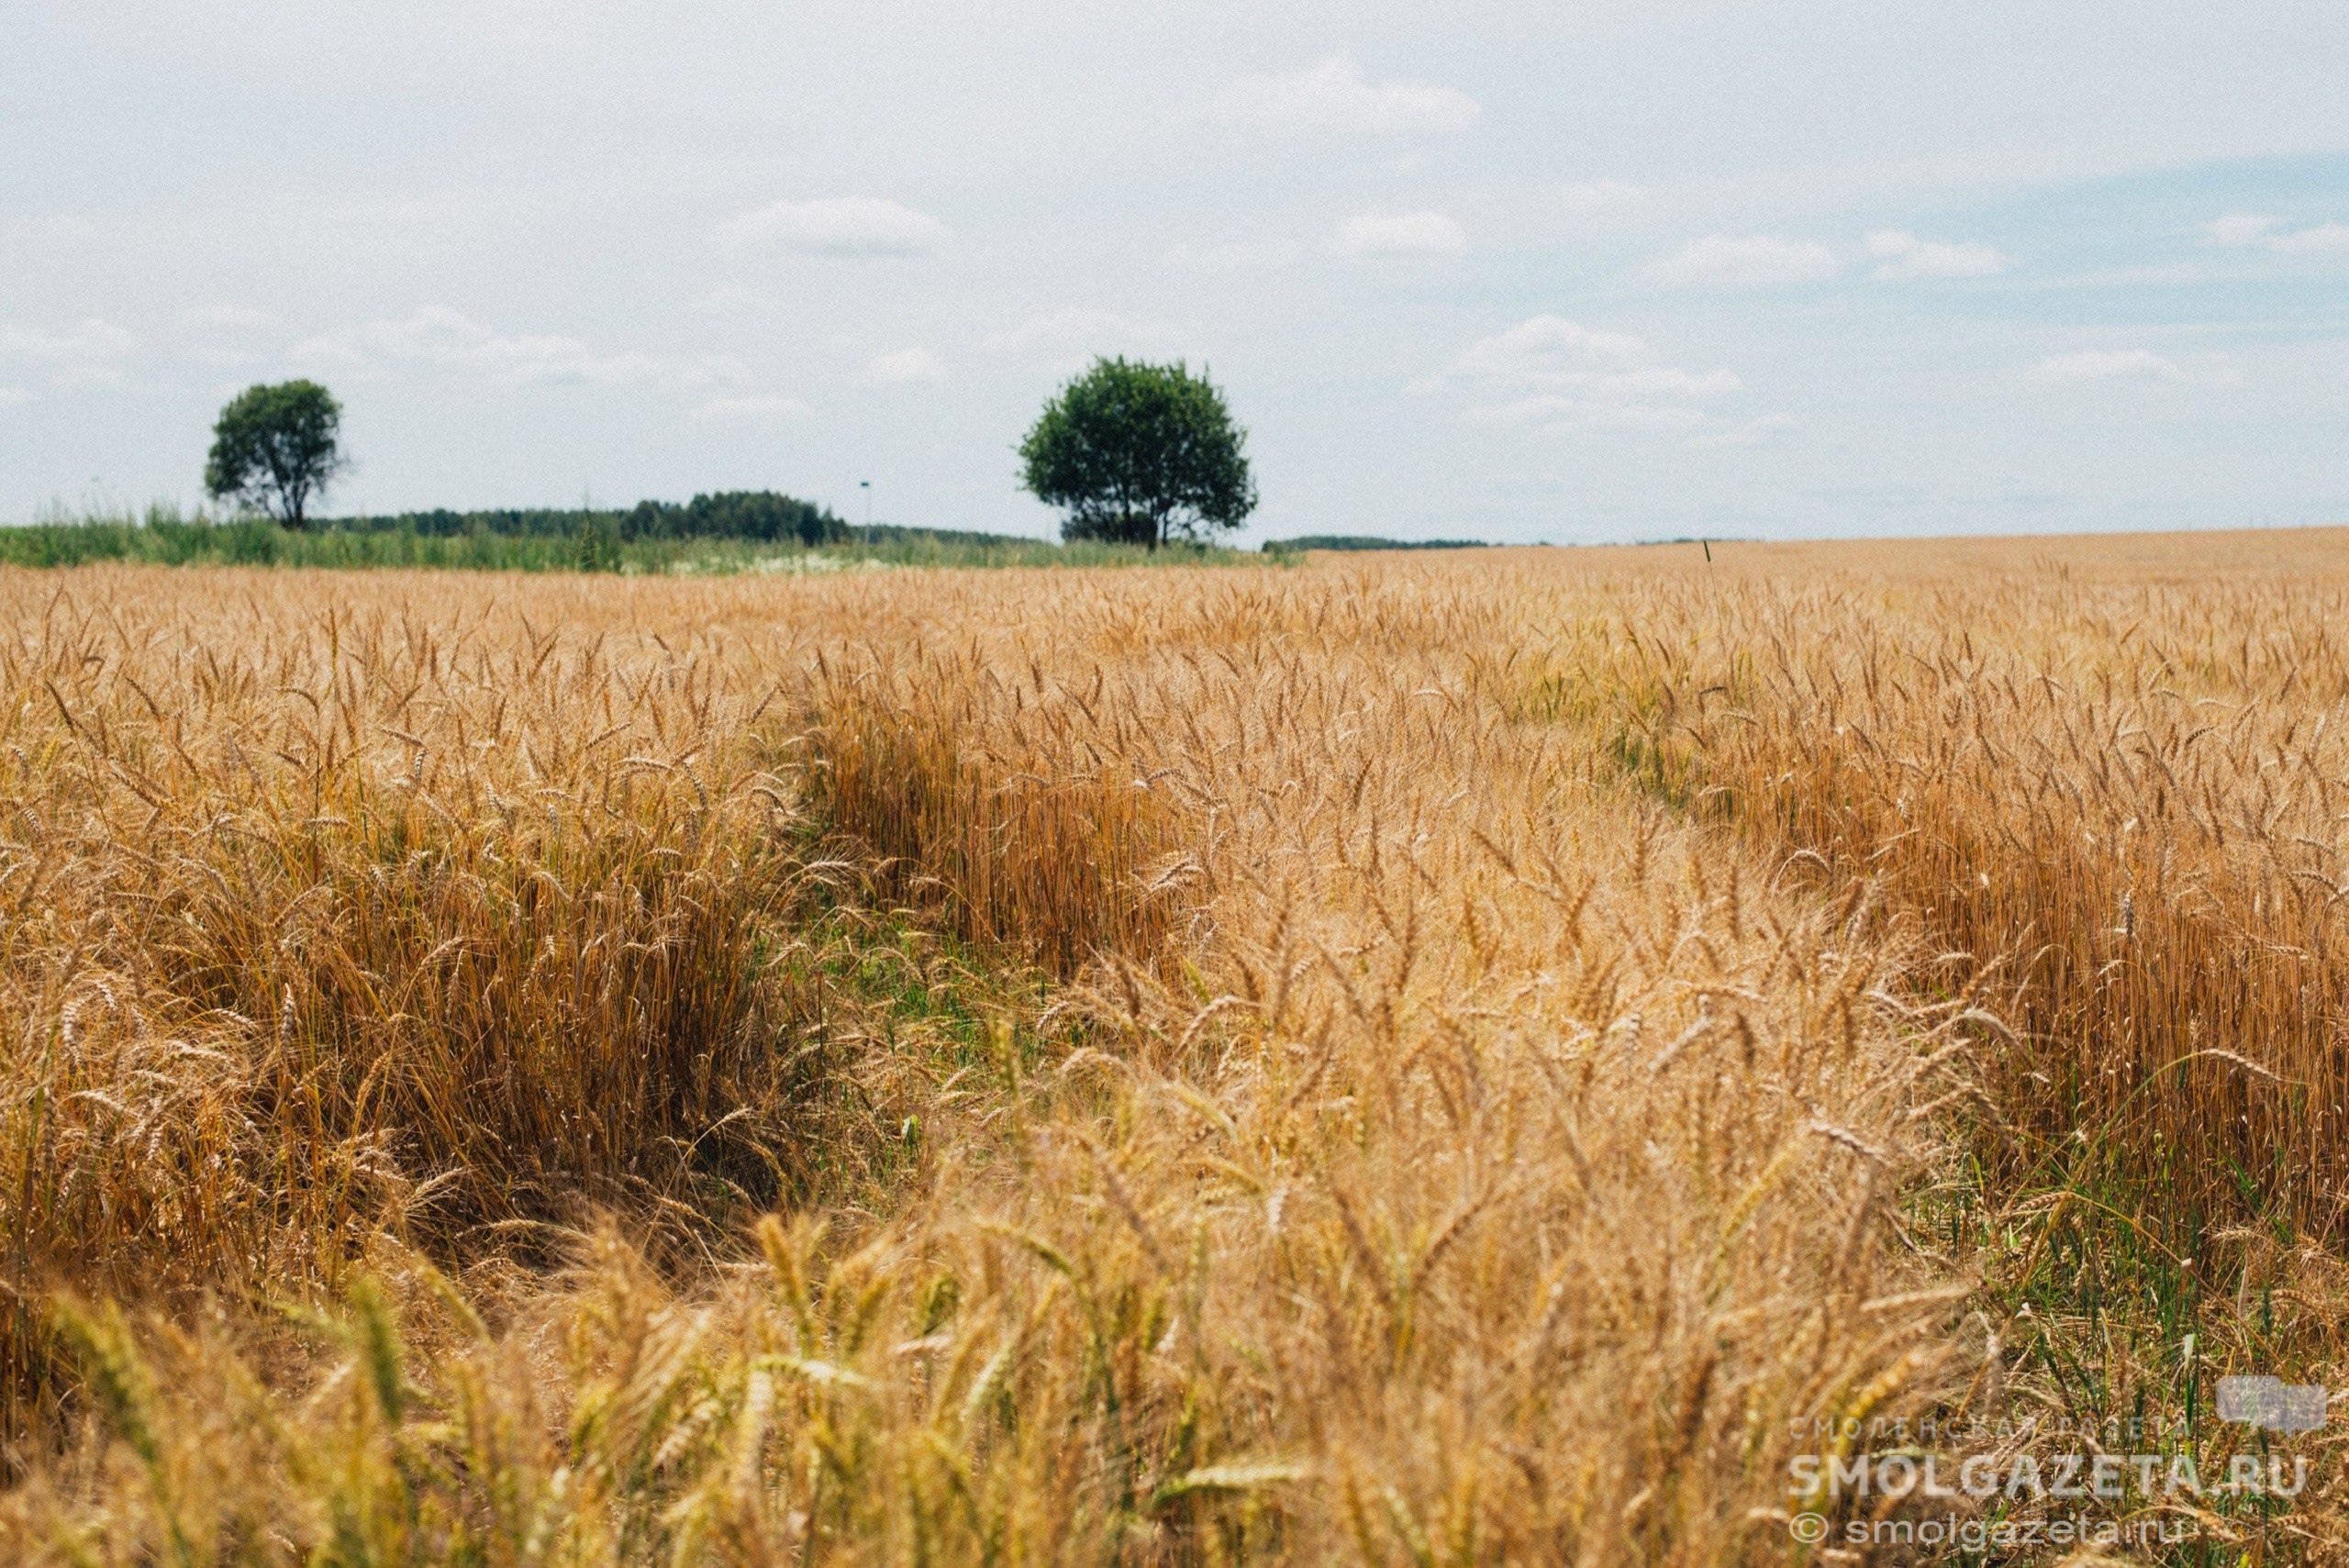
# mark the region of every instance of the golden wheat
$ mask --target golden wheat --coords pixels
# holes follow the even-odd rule
[[[896,573],[782,584],[95,571],[0,577],[13,638],[0,645],[0,1016],[7,1025],[0,1202],[8,1222],[9,1536],[28,1557],[768,1561],[1735,1561],[1787,1555],[1787,1457],[1844,1420],[2033,1396],[2034,1368],[1983,1363],[1980,1323],[2021,1344],[1998,1280],[2073,1233],[1983,1215],[2059,1190],[2048,1154],[2078,1129],[2103,1174],[2217,1207],[2228,1160],[2253,1175],[2252,1211],[2324,1233],[2338,1114],[2277,1087],[2338,1083],[2322,877],[2333,875],[2332,581],[2287,576],[2307,544],[2232,542],[2242,567],[2199,582],[2090,544],[2033,570],[1971,545],[1917,558],[1757,548],[1718,571],[1656,552],[1531,553],[1245,573]],[[2007,1152],[1954,1242],[1932,1240],[1966,1145]],[[2250,1161],[2288,1137],[2314,1163]],[[2317,1279],[2315,1252],[2257,1277]]]

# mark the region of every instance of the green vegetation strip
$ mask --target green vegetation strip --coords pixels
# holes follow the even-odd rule
[[[587,571],[638,575],[796,574],[899,567],[991,568],[1262,564],[1265,556],[1212,546],[1174,544],[1160,548],[1091,542],[1065,544],[1003,536],[891,527],[851,528],[846,539],[812,546],[793,539],[624,535],[615,528],[589,525],[564,532],[427,531],[409,518],[331,522],[296,532],[266,519],[214,520],[152,507],[144,517],[91,517],[0,528],[0,565],[43,568],[117,562],[167,565],[234,565],[341,568],[414,568],[535,572]]]

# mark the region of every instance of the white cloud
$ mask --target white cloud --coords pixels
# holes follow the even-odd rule
[[[2270,238],[2267,246],[2277,251],[2299,254],[2349,254],[2349,224],[2335,221]]]
[[[917,347],[881,355],[870,361],[866,368],[866,379],[877,384],[899,384],[939,382],[946,378],[946,369],[942,362],[928,350]]]
[[[1625,401],[1553,394],[1543,394],[1469,409],[1464,417],[1474,423],[1537,426],[1553,431],[1605,429],[1663,431],[1687,429],[1703,424],[1706,415],[1699,409],[1669,402]]]
[[[278,325],[278,318],[271,313],[240,306],[228,305],[184,309],[179,313],[176,340],[183,351],[196,362],[214,369],[227,370],[257,365],[262,361],[262,337]]]
[[[16,326],[0,328],[0,356],[42,363],[65,365],[121,358],[135,350],[139,340],[128,331],[106,320],[93,317],[62,331]]]
[[[1476,422],[1539,426],[1550,428],[1675,429],[1702,425],[1706,417],[1700,404],[1740,390],[1739,379],[1726,369],[1698,373],[1669,365],[1647,342],[1632,335],[1595,329],[1546,314],[1472,343],[1438,378],[1418,389],[1426,392],[1447,384],[1465,386],[1492,400],[1471,407],[1465,417]]]
[[[1474,124],[1482,112],[1475,100],[1454,89],[1439,84],[1396,80],[1372,81],[1356,61],[1335,55],[1299,73],[1249,76],[1233,83],[1218,101],[1215,113],[1225,124],[1305,131],[1344,137],[1384,137],[1456,133]]]
[[[807,417],[812,410],[802,400],[785,395],[764,395],[716,397],[704,402],[693,409],[688,417],[695,421],[752,424],[778,424]]]
[[[991,351],[1058,370],[1083,365],[1097,355],[1135,354],[1159,356],[1181,351],[1182,334],[1167,324],[1104,310],[1071,307],[1035,317],[988,337],[985,345]]]
[[[1290,269],[1308,260],[1310,248],[1292,239],[1275,236],[1252,237],[1199,243],[1179,239],[1163,248],[1164,259],[1180,265],[1226,272],[1264,272]]]
[[[1579,228],[1607,227],[1630,221],[1646,211],[1653,201],[1653,194],[1643,187],[1610,178],[1571,183],[1560,192],[1560,206],[1569,222]]]
[[[1630,334],[1596,330],[1548,314],[1478,340],[1459,355],[1444,373],[1451,378],[1531,383],[1592,371],[1627,368],[1654,358],[1646,342]]]
[[[696,300],[696,308],[710,316],[771,316],[779,309],[779,304],[772,295],[753,289],[729,285],[712,289]]]
[[[0,386],[0,406],[20,405],[32,400],[32,394],[25,388],[14,386]]]
[[[448,306],[428,306],[399,320],[378,320],[317,336],[294,346],[292,359],[369,374],[401,366],[423,366],[475,373],[501,384],[569,384],[605,386],[647,384],[686,389],[741,381],[742,367],[727,357],[599,352],[574,337],[540,334],[509,335],[492,330]]]
[[[119,364],[139,348],[139,340],[128,330],[103,319],[93,317],[62,330],[17,326],[0,327],[0,360],[28,363],[48,369],[57,381],[71,385],[105,385],[119,379]]]
[[[2284,231],[2277,218],[2265,215],[2232,214],[2205,224],[2202,230],[2210,243],[2230,246],[2257,246],[2284,254],[2349,254],[2349,223],[2332,221],[2292,231]]]
[[[930,250],[944,241],[950,231],[940,220],[891,200],[874,197],[835,197],[799,202],[781,202],[738,215],[719,227],[721,238],[739,242],[770,242],[804,253],[840,256],[908,256]]]
[[[1459,256],[1466,250],[1466,237],[1461,226],[1448,216],[1432,210],[1405,213],[1361,215],[1345,220],[1337,241],[1342,253],[1360,259],[1381,259]]]
[[[1651,281],[1669,286],[1749,287],[1818,282],[1838,275],[1843,263],[1825,245],[1765,235],[1742,238],[1715,235],[1690,242],[1676,252],[1651,262],[1645,272]]]
[[[1692,449],[1702,450],[1737,449],[1776,444],[1785,439],[1800,428],[1800,421],[1791,415],[1775,414],[1763,416],[1723,428],[1707,431],[1690,438],[1686,444]]]
[[[229,305],[184,310],[180,316],[181,324],[196,328],[212,328],[243,331],[263,328],[276,325],[278,317],[268,312],[249,307]]]
[[[2080,350],[2046,356],[2032,366],[2029,373],[2033,379],[2060,384],[2116,380],[2155,380],[2184,384],[2190,378],[2176,361],[2145,349],[2106,350]]]
[[[2204,224],[2203,231],[2209,242],[2222,245],[2244,245],[2257,242],[2277,227],[2277,220],[2270,216],[2249,214],[2231,214]]]
[[[2110,268],[2036,279],[2033,286],[2045,289],[2100,289],[2147,286],[2173,286],[2219,281],[2226,275],[2207,262],[2182,261],[2170,263]]]
[[[1881,261],[1874,275],[1879,279],[1954,278],[1987,276],[2005,272],[2012,265],[2011,260],[1995,248],[1982,243],[1928,241],[1904,231],[1886,230],[1869,234],[1865,242],[1867,252]]]

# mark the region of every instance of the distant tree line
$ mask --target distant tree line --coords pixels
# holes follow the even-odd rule
[[[1064,508],[1063,539],[1161,547],[1176,539],[1202,542],[1239,526],[1257,505],[1257,490],[1245,450],[1247,434],[1203,370],[1103,357],[1053,396],[1019,448],[1023,484],[1041,500]],[[626,546],[706,539],[815,547],[916,541],[928,530],[853,528],[823,506],[769,491],[700,493],[683,505],[646,499],[630,508],[437,509],[334,518],[327,526],[345,534],[413,538],[574,540],[581,570],[618,570]],[[306,380],[250,386],[221,409],[204,475],[208,495],[298,533],[311,527],[311,506],[351,464],[340,445],[341,406],[325,387]],[[961,545],[992,543],[986,536],[966,536]],[[1365,542],[1329,540],[1337,549]]]
[[[826,507],[778,493],[761,491],[701,494],[684,504],[645,500],[629,508],[520,508],[428,511],[337,518],[328,526],[357,531],[412,533],[429,538],[481,534],[509,537],[569,538],[605,535],[624,541],[695,539],[730,539],[817,546],[850,542],[858,533]]]
[[[1488,541],[1470,539],[1442,539],[1405,540],[1369,536],[1334,535],[1308,535],[1266,541],[1263,547],[1264,551],[1274,553],[1315,550],[1454,550],[1488,547]]]

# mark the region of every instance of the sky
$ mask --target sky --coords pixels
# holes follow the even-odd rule
[[[1859,0],[1276,5],[522,0],[0,1],[0,521],[161,501],[196,506],[212,417],[244,384],[306,374],[337,392],[354,470],[328,498],[331,512],[601,504],[774,487],[881,521],[1047,535],[1057,516],[1019,487],[1015,446],[1047,396],[1097,353],[1204,363],[1246,427],[1263,501],[1242,540],[1334,532],[1571,543],[1683,537],[1820,537],[2349,523],[2349,6],[2333,0],[1978,0],[1934,7]]]

